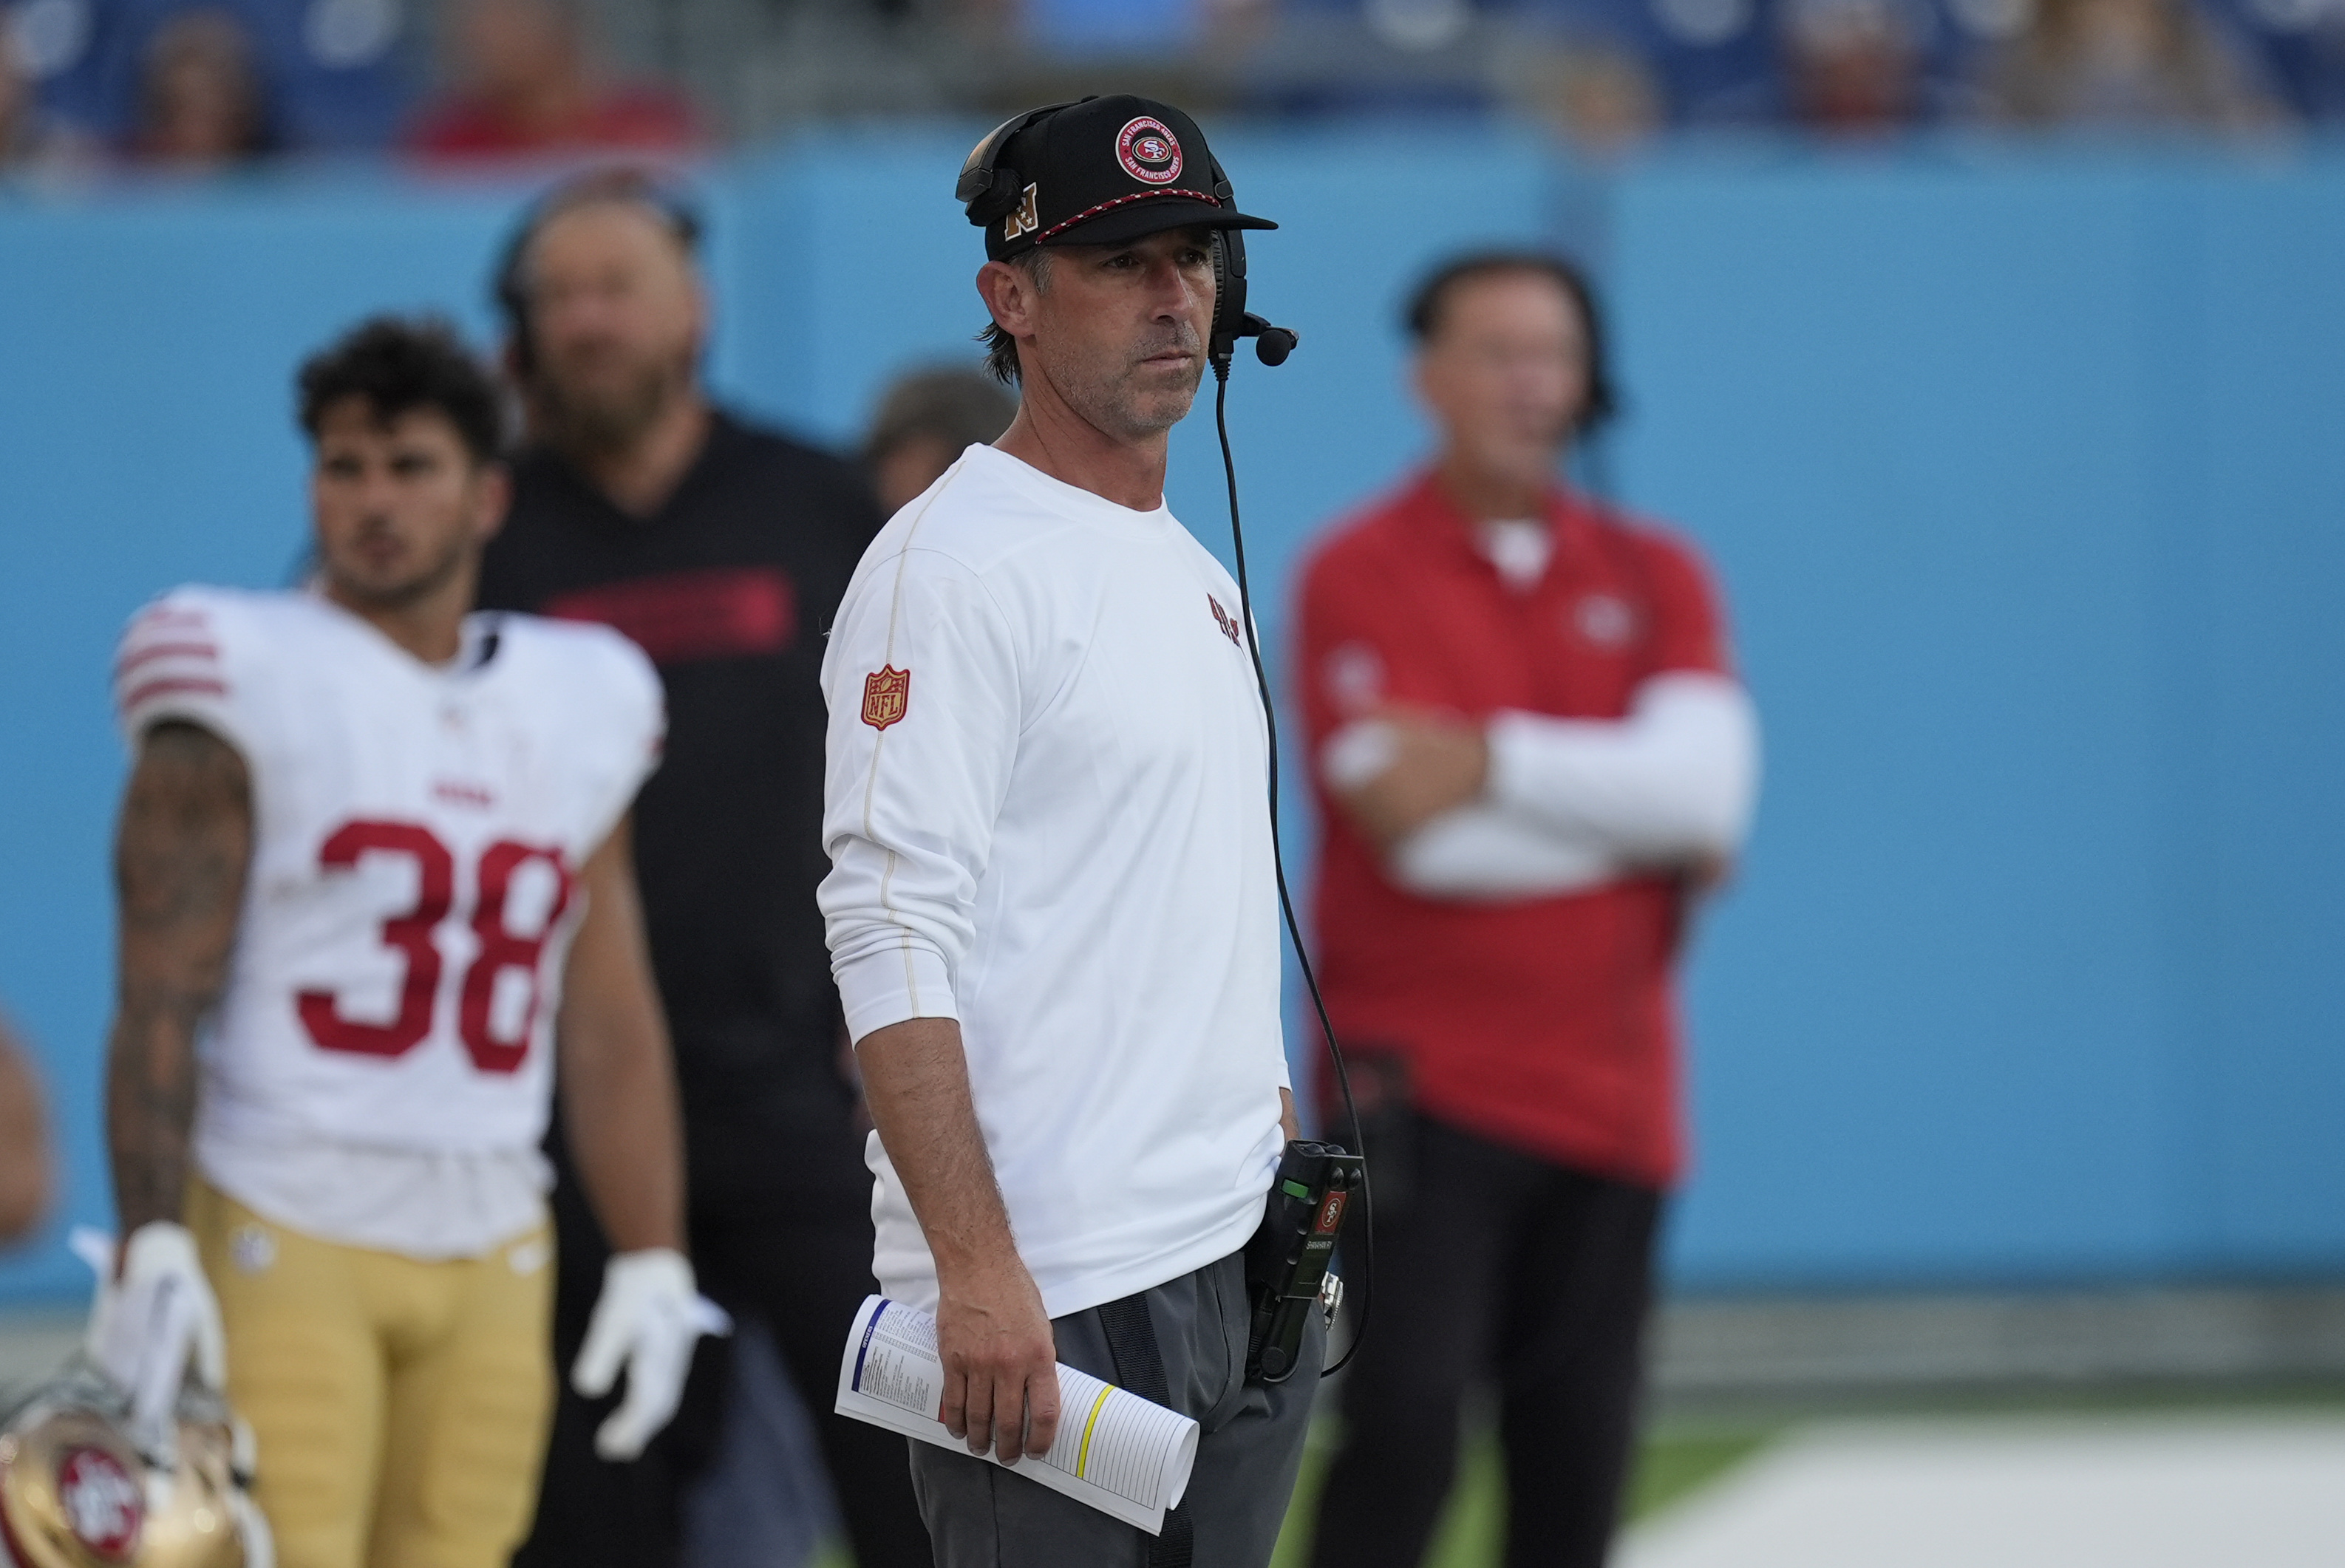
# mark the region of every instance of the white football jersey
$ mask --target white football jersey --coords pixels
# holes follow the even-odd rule
[[[499,613],[468,617],[462,654],[444,668],[422,663],[360,618],[313,594],[185,588],[153,602],[130,622],[115,671],[117,712],[134,747],[148,725],[169,718],[195,723],[235,745],[249,767],[256,836],[229,983],[216,1026],[202,1043],[198,1141],[355,1145],[425,1152],[533,1148],[549,1115],[553,1032],[566,949],[584,910],[576,872],[618,823],[655,764],[665,732],[661,685],[642,652],[608,628]]]

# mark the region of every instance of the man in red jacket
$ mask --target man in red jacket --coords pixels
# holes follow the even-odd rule
[[[1510,1487],[1508,1564],[1599,1564],[1608,1553],[1633,1433],[1655,1239],[1664,1194],[1682,1162],[1674,971],[1690,906],[1737,852],[1754,792],[1756,722],[1731,665],[1713,592],[1692,549],[1568,489],[1558,477],[1568,446],[1610,411],[1594,300],[1578,271],[1542,254],[1494,252],[1453,261],[1427,280],[1409,309],[1417,394],[1443,437],[1432,467],[1325,540],[1302,579],[1299,672],[1326,833],[1316,892],[1322,982],[1334,1025],[1364,1067],[1377,1189],[1375,1327],[1345,1388],[1345,1435],[1321,1505],[1315,1562],[1354,1568],[1418,1563],[1454,1475],[1461,1395],[1477,1378],[1495,1378]]]

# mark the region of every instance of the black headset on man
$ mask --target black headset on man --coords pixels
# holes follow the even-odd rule
[[[1281,365],[1299,344],[1299,334],[1246,311],[1246,265],[1242,229],[1216,228],[1214,256],[1216,298],[1207,354],[1218,379],[1225,380],[1238,339],[1255,338],[1257,358],[1267,366]],[[1089,97],[1043,106],[1007,119],[976,145],[962,167],[955,192],[973,226],[985,227],[1002,220],[1017,208],[1028,186],[1021,173],[1000,161],[1017,135],[1063,110],[1094,101]],[[1233,188],[1218,160],[1207,150],[1211,197],[1223,206],[1233,206]]]
[[[1325,1040],[1345,1109],[1351,1147],[1301,1141],[1288,1144],[1260,1231],[1248,1248],[1247,1278],[1255,1310],[1248,1375],[1273,1383],[1292,1375],[1304,1314],[1340,1297],[1340,1285],[1328,1281],[1326,1270],[1351,1191],[1356,1188],[1366,1213],[1362,1237],[1364,1281],[1373,1274],[1373,1215],[1360,1133],[1345,1062],[1304,946],[1278,851],[1278,749],[1275,708],[1254,628],[1234,466],[1225,417],[1229,371],[1239,339],[1253,338],[1258,360],[1273,368],[1284,362],[1299,343],[1299,334],[1246,310],[1246,262],[1242,226],[1211,227],[1216,291],[1206,356],[1216,379],[1215,420],[1225,470],[1241,612],[1268,734],[1269,803],[1276,882],[1285,925]],[[955,193],[971,224],[987,229],[990,255],[1002,256],[1004,230],[1040,243],[1059,230],[1152,195],[1177,196],[1235,211],[1233,186],[1199,133],[1194,143],[1205,155],[1207,189],[1172,188],[1183,167],[1182,145],[1164,120],[1186,118],[1169,109],[1132,116],[1117,142],[1122,171],[1144,187],[1104,197],[1046,229],[1034,179],[1003,159],[1019,135],[1064,111],[1100,102],[1088,97],[1038,107],[1010,118],[977,144],[961,168]],[[1351,1346],[1326,1371],[1338,1371],[1356,1351],[1366,1320],[1365,1291]],[[1241,219],[1245,227],[1275,227],[1259,219]]]

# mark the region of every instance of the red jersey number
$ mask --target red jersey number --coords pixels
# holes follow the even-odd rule
[[[499,841],[483,851],[476,876],[478,897],[471,920],[480,948],[459,990],[459,1036],[476,1067],[488,1074],[517,1071],[525,1057],[542,996],[541,958],[547,941],[571,899],[575,882],[560,849]],[[328,869],[351,869],[366,853],[410,855],[418,866],[418,892],[413,906],[382,920],[381,940],[405,958],[398,1016],[387,1025],[346,1018],[333,992],[306,989],[296,996],[298,1014],[312,1040],[323,1049],[395,1057],[421,1043],[431,1033],[443,962],[433,934],[452,908],[455,863],[452,854],[427,827],[412,824],[361,820],[345,824],[327,838],[320,849],[320,865]],[[531,860],[543,861],[556,879],[541,927],[533,934],[513,933],[506,925],[508,898],[515,874]],[[519,1027],[511,1039],[497,1037],[492,1022],[497,977],[507,969],[521,971],[529,987]]]
[[[429,1034],[442,962],[431,933],[452,906],[454,857],[428,829],[412,824],[360,821],[344,824],[326,839],[319,855],[322,868],[350,869],[368,853],[405,855],[414,859],[419,872],[417,902],[409,911],[385,918],[381,927],[382,943],[404,955],[406,966],[397,1017],[388,1026],[355,1021],[343,1017],[334,993],[309,989],[298,995],[299,1014],[314,1042],[326,1049],[397,1057],[419,1044]]]
[[[560,851],[502,841],[484,850],[478,873],[478,901],[472,922],[479,943],[478,956],[464,977],[460,996],[460,1035],[475,1065],[487,1073],[509,1073],[517,1069],[525,1056],[540,1003],[539,962],[548,938],[569,902],[574,882]],[[505,924],[506,905],[514,874],[532,859],[543,861],[556,876],[555,892],[535,935],[514,935]],[[493,1003],[498,976],[509,969],[522,972],[528,985],[527,1000],[513,1039],[500,1039],[493,1031]]]

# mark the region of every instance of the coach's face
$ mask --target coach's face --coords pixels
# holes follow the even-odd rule
[[[1124,441],[1158,436],[1188,414],[1200,383],[1215,295],[1210,229],[1193,228],[1163,231],[1120,246],[1052,246],[1039,281],[1022,269],[991,263],[1026,286],[1015,291],[1018,319],[1002,323],[1019,339],[1024,376],[1041,375],[1067,404],[1102,433]]]
[[[1544,482],[1585,410],[1589,393],[1589,331],[1575,301],[1552,278],[1523,270],[1467,278],[1453,286],[1417,358],[1416,382],[1420,398],[1441,427],[1450,453],[1493,479],[1530,486]]]
[[[547,221],[531,243],[523,275],[534,361],[527,378],[533,415],[551,427],[544,433],[556,441],[596,450],[630,445],[691,388],[706,330],[706,300],[687,254],[662,217],[637,201],[594,201],[560,213]]]
[[[384,420],[365,399],[353,396],[326,409],[319,421],[311,482],[313,521],[321,565],[336,598],[359,605],[393,609],[422,599],[473,567],[480,550],[503,520],[508,485],[501,465],[475,461],[452,420],[436,410],[418,408]]]

